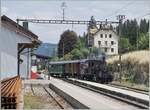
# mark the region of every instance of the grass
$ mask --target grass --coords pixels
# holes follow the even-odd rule
[[[42,102],[43,103],[40,97],[36,96],[33,96],[31,92],[28,92],[24,94],[24,109],[39,109],[43,108]]]
[[[149,61],[149,51],[147,50],[141,50],[139,51],[135,51],[123,54],[122,56],[122,60],[131,59],[132,60],[133,59],[137,60],[139,64],[141,64],[145,63]],[[118,61],[119,57],[118,54],[117,56],[113,56],[113,57],[107,59],[107,63],[111,63],[110,64],[114,62],[114,61]]]

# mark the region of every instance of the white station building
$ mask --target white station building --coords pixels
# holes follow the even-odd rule
[[[22,77],[20,78],[30,78],[31,72],[31,48],[33,48],[40,44],[41,43],[38,39],[38,36],[33,33],[27,29],[18,24],[6,16],[5,15],[1,17],[0,28],[0,69],[1,79],[2,79],[19,75]]]

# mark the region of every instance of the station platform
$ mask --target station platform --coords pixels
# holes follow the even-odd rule
[[[139,108],[137,107],[126,103],[109,97],[95,92],[89,90],[75,85],[71,84],[59,79],[53,78],[51,78],[50,83],[50,84],[54,86],[54,88],[57,88],[57,92],[61,94],[62,93],[64,94],[65,98],[69,101],[74,104],[78,104],[78,107],[76,105],[76,110],[77,108],[82,109],[89,109],[87,108],[94,109],[100,109],[107,110],[109,109],[114,110],[118,109],[119,110],[136,110]],[[78,100],[78,103],[77,102]]]
[[[95,86],[99,88],[103,88],[111,91],[123,94],[131,96],[136,98],[139,99],[147,101],[149,101],[149,95],[135,92],[133,91],[122,89],[114,87],[104,84],[102,84],[94,82],[82,80],[72,78],[68,78],[71,80],[76,81],[83,83],[85,83],[89,85]]]

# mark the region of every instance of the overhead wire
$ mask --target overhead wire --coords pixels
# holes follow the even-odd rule
[[[135,1],[135,0],[132,1],[126,4],[122,7],[116,10],[116,11],[109,15],[104,18],[108,19],[112,17],[113,16],[114,16],[123,9],[124,9],[128,6],[136,2]]]

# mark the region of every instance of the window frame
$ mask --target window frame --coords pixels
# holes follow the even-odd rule
[[[105,34],[105,38],[107,38],[107,34]]]
[[[105,45],[107,46],[108,45],[108,41],[105,41]]]
[[[111,41],[111,45],[114,45],[115,44],[114,41]]]
[[[103,38],[103,34],[100,34],[100,38]]]
[[[109,34],[109,38],[112,38],[112,34]]]
[[[111,48],[111,52],[114,53],[114,48]]]

